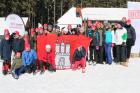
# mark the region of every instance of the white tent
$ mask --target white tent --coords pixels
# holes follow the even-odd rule
[[[77,24],[81,24],[82,22],[81,18],[76,17],[76,13],[74,12],[76,12],[76,8],[72,7],[74,8],[72,8],[66,12],[63,16],[59,18],[57,22],[59,23],[57,24],[61,27],[59,28],[64,27],[65,27],[69,24],[71,24],[73,27],[77,25]]]
[[[57,24],[61,27],[64,26],[64,27],[68,25],[68,24],[72,24],[70,25],[74,26],[78,24],[82,24],[82,19],[97,20],[121,20],[123,16],[124,17],[128,17],[128,9],[126,8],[84,8],[81,10],[82,14],[82,18],[76,17],[76,9],[77,8],[73,7],[71,9],[66,12],[63,16],[59,18],[57,22],[59,23]]]
[[[83,19],[96,20],[121,20],[123,16],[124,17],[128,17],[128,9],[126,8],[84,8],[83,7],[82,12]]]

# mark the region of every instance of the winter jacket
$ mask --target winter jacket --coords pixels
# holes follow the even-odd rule
[[[13,51],[16,52],[22,52],[24,49],[24,40],[21,38],[15,38],[12,43]]]
[[[100,44],[100,35],[98,31],[94,31],[92,39],[90,43],[90,46],[99,46]]]
[[[9,40],[2,39],[0,45],[0,51],[1,59],[11,61],[11,57],[12,49],[12,42]]]
[[[125,28],[120,28],[122,29],[117,29],[115,32],[115,44],[118,45],[122,45],[124,41],[125,44],[126,43],[127,37],[127,32]]]
[[[34,36],[32,37],[30,37],[30,45],[31,49],[35,49],[36,45],[36,37]]]
[[[94,31],[90,28],[88,28],[87,32],[87,36],[91,38],[93,38],[93,33]]]
[[[72,60],[72,64],[76,63],[75,62],[75,61],[79,61],[84,57],[86,56],[86,51],[84,47],[83,46],[79,52],[78,49],[75,50],[73,56]]]
[[[25,66],[32,64],[32,62],[35,62],[33,61],[37,59],[37,55],[35,51],[36,50],[31,49],[30,51],[25,51],[25,49],[22,53],[22,64]]]
[[[45,62],[46,64],[46,62],[52,64],[53,62],[53,57],[52,52],[46,53],[48,52],[44,52],[42,56],[42,57],[41,61]]]
[[[109,30],[105,31],[105,43],[108,43],[106,44],[111,43],[112,43],[112,33],[111,29],[107,29]]]
[[[101,28],[98,29],[98,30],[100,38],[99,40],[100,40],[99,42],[99,46],[102,46],[103,45],[104,33],[103,29]]]
[[[134,45],[135,43],[136,38],[136,34],[135,30],[132,25],[128,25],[125,27],[127,31],[128,37],[127,39],[132,41],[130,42],[131,44],[129,45]]]
[[[21,67],[22,65],[22,59],[20,58],[15,58],[13,61],[11,68],[11,71],[15,70]]]

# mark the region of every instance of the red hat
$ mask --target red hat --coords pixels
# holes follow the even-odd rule
[[[38,32],[39,30],[39,28],[36,28],[35,31]]]
[[[47,27],[48,27],[48,24],[45,24],[42,26]]]
[[[7,29],[5,29],[4,32],[5,35],[10,35],[9,30]]]
[[[92,20],[88,20],[88,25],[91,26],[92,24]]]
[[[25,45],[25,49],[26,49],[30,48],[30,44],[26,43]]]
[[[96,29],[96,25],[92,25],[92,29],[95,30]]]
[[[131,24],[131,20],[129,18],[126,22],[126,24]]]
[[[19,35],[19,31],[15,31],[15,35]]]
[[[34,35],[36,33],[33,31],[31,31],[31,35]]]

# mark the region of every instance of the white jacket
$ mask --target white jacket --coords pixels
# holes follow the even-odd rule
[[[127,32],[125,28],[123,27],[122,29],[118,29],[116,30],[114,36],[115,34],[115,44],[118,45],[122,45],[123,42],[127,43],[126,42],[126,38],[124,41],[123,36],[125,34],[127,34]]]

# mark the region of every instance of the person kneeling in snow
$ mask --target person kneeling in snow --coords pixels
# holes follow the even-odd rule
[[[82,46],[78,46],[77,49],[75,49],[72,60],[72,69],[75,70],[78,68],[79,68],[80,65],[82,69],[82,73],[85,73],[86,59],[85,55],[86,57],[86,51],[84,47]]]
[[[40,62],[40,70],[41,70],[40,74],[43,74],[45,71],[45,69],[49,69],[47,70],[51,72],[56,72],[56,69],[54,69],[53,64],[53,60],[52,56],[53,58],[51,47],[50,45],[46,45],[46,50],[43,54],[42,59]]]
[[[25,48],[25,49],[22,53],[22,66],[20,68],[16,69],[14,77],[16,79],[18,79],[20,75],[26,72],[28,73],[32,73],[32,71],[34,75],[36,72],[36,62],[37,56],[35,50],[31,49],[30,50],[30,45],[26,45]]]
[[[20,68],[22,65],[21,53],[19,52],[18,51],[15,55],[15,58],[14,59],[11,67],[10,72],[12,75],[14,77],[16,69]]]

